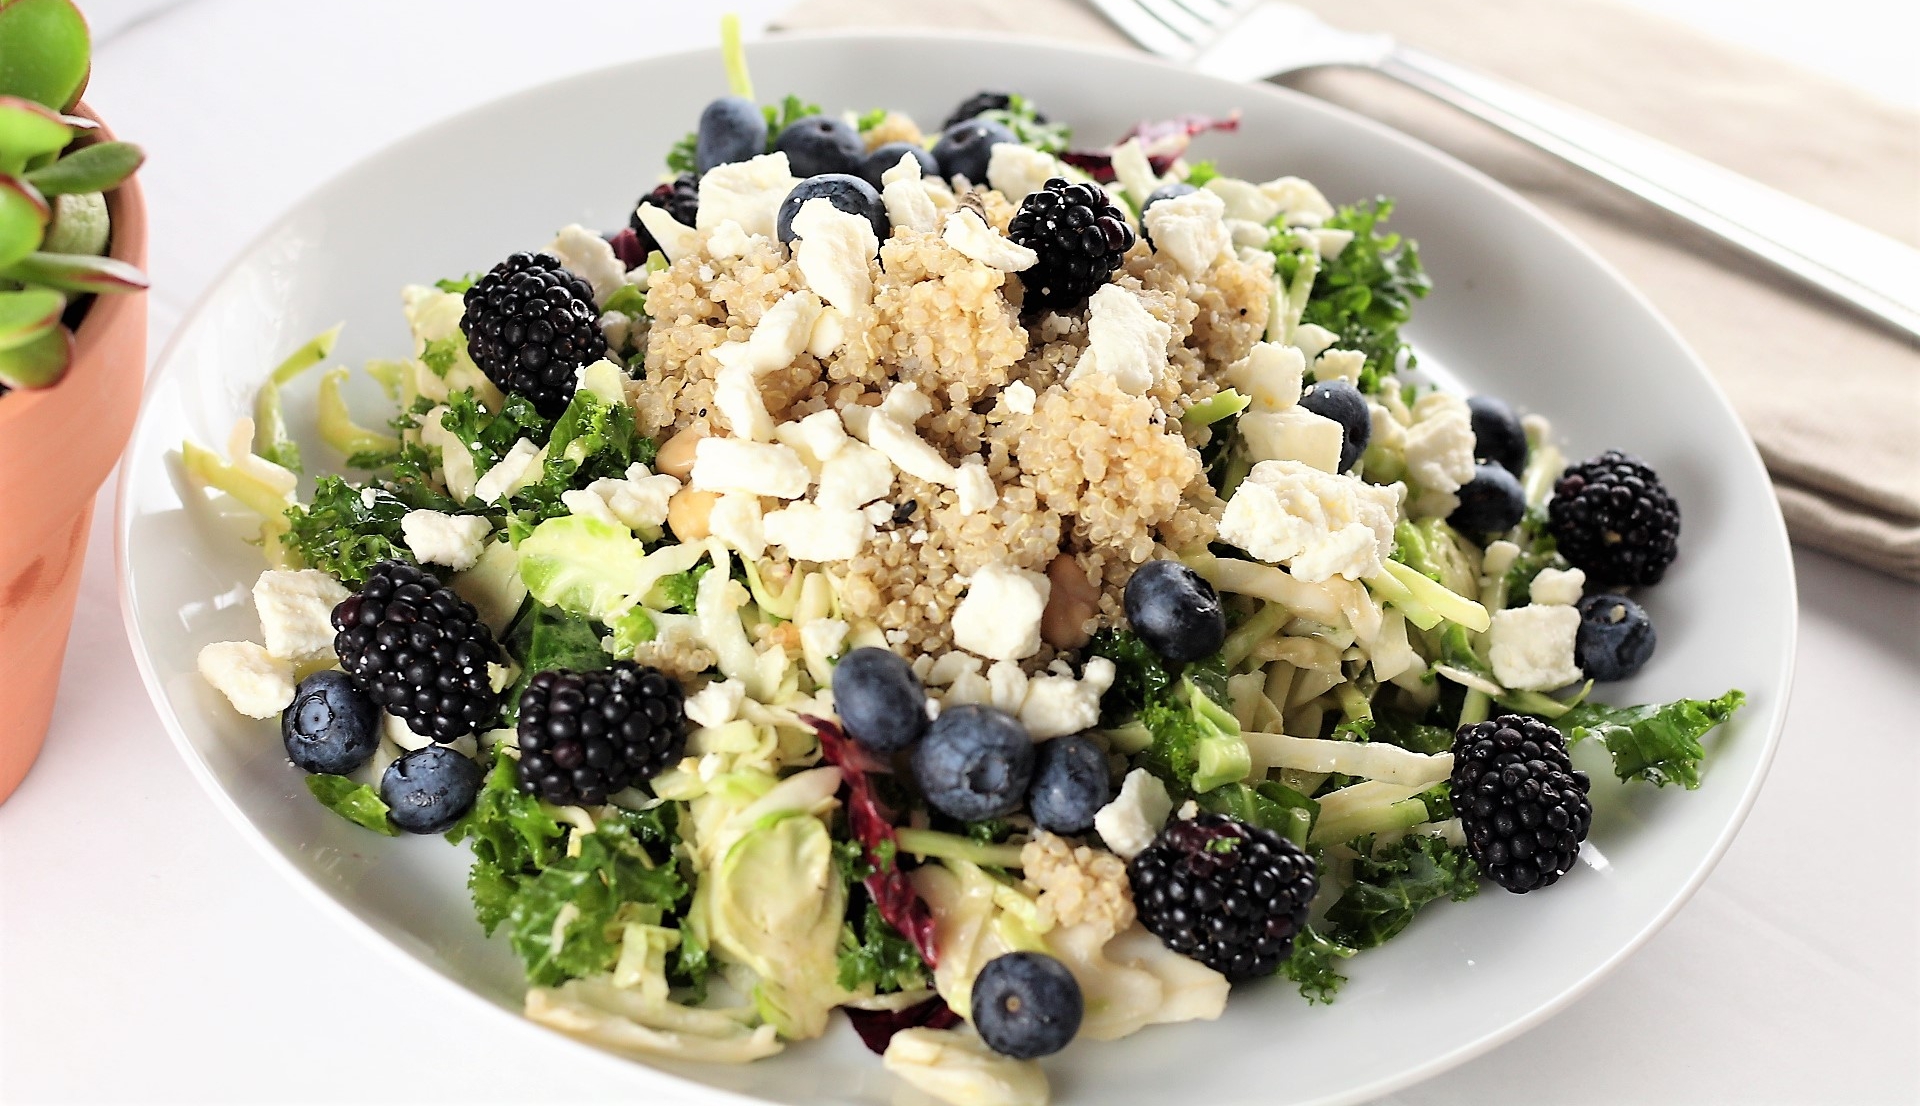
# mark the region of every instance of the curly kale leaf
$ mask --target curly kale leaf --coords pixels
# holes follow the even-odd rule
[[[1362,391],[1377,391],[1379,378],[1394,371],[1403,343],[1399,329],[1411,318],[1413,302],[1429,293],[1432,284],[1421,268],[1416,244],[1382,228],[1393,210],[1393,201],[1383,197],[1353,205],[1343,205],[1325,224],[1325,228],[1352,231],[1354,239],[1333,259],[1322,259],[1301,321],[1327,328],[1339,336],[1339,348],[1358,350],[1367,356],[1360,384]],[[1282,279],[1290,282],[1302,259],[1298,253],[1280,255],[1278,269]]]
[[[1478,893],[1478,868],[1466,849],[1451,847],[1441,838],[1424,835],[1409,835],[1377,856],[1362,855],[1354,864],[1352,883],[1327,913],[1328,936],[1335,942],[1359,950],[1376,947],[1402,932],[1422,906],[1446,896],[1460,902]]]
[[[280,540],[308,566],[328,572],[353,587],[364,582],[372,566],[387,560],[411,560],[400,525],[410,506],[383,490],[375,489],[364,499],[362,491],[336,476],[320,477],[310,504],[288,509],[289,530]]]
[[[343,776],[328,774],[314,774],[306,777],[307,788],[321,804],[347,820],[368,830],[388,836],[397,836],[399,831],[391,824],[388,815],[390,809],[373,787],[355,782]]]
[[[470,841],[474,860],[468,880],[477,918],[489,936],[507,918],[521,886],[564,855],[566,832],[534,797],[520,793],[516,781],[516,760],[501,747],[473,809],[446,836],[452,842]]]
[[[566,980],[611,970],[617,960],[626,922],[658,924],[690,895],[669,856],[655,857],[624,819],[600,820],[592,834],[578,834],[578,854],[561,858],[520,883],[506,909],[509,941],[524,962],[529,983],[554,986]]]
[[[851,991],[870,983],[876,993],[912,990],[926,985],[925,966],[917,949],[886,921],[876,906],[869,902],[858,931],[850,918],[843,927],[838,958],[838,984],[843,989]]]
[[[1331,940],[1309,925],[1295,937],[1291,956],[1279,967],[1279,974],[1297,984],[1301,995],[1311,1003],[1330,1004],[1346,978],[1339,970],[1339,964],[1355,955],[1358,950]]]
[[[1581,703],[1556,721],[1571,743],[1590,737],[1599,737],[1612,756],[1616,775],[1622,780],[1643,779],[1660,786],[1674,782],[1689,790],[1701,786],[1700,765],[1706,754],[1700,738],[1730,718],[1745,701],[1745,694],[1736,688],[1713,700],[1680,699],[1669,702],[1616,708],[1592,702]]]

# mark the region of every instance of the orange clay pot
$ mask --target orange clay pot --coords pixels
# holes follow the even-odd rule
[[[145,375],[147,310],[144,293],[95,296],[76,334],[74,360],[62,382],[47,390],[12,392],[0,398],[0,802],[13,792],[34,762],[48,729],[80,580],[96,493],[117,462],[134,425]],[[144,269],[147,249],[146,213],[137,181],[130,178],[107,196],[111,222],[110,256]],[[97,133],[103,139],[112,138],[103,126]],[[92,116],[83,104],[76,113]]]

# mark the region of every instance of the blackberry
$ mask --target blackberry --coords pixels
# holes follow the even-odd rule
[[[1029,312],[1045,309],[1064,311],[1077,307],[1109,280],[1136,238],[1125,216],[1097,185],[1053,178],[1040,190],[1025,197],[1009,226],[1008,237],[1038,253],[1038,263],[1021,274],[1026,291],[1025,307]]]
[[[1633,456],[1611,450],[1567,468],[1556,483],[1549,505],[1549,528],[1563,557],[1586,573],[1590,583],[1603,587],[1619,585],[1651,585],[1659,582],[1676,555],[1681,520],[1678,505],[1653,470]]]
[[[592,805],[606,802],[609,796],[637,782],[649,779],[679,761],[686,747],[683,690],[677,682],[656,669],[618,660],[609,669],[587,672],[556,670],[536,674],[521,698],[517,726],[519,750],[518,779],[521,791],[560,805]]]
[[[1588,776],[1572,768],[1565,739],[1552,725],[1531,716],[1510,714],[1459,728],[1453,743],[1454,766],[1449,788],[1451,801],[1466,833],[1468,850],[1483,872],[1510,892],[1524,893],[1553,884],[1571,868],[1592,823]]]
[[[488,666],[501,662],[501,652],[486,624],[479,620],[475,608],[416,566],[390,561],[374,566],[362,588],[332,610],[331,622],[336,631],[335,648],[342,666],[359,690],[381,708],[403,720],[415,732],[441,743],[490,727],[498,715],[499,701]]]
[[[988,111],[1006,111],[1012,108],[1013,99],[1010,93],[991,91],[980,91],[958,105],[942,125],[942,130],[975,118]],[[1033,114],[1033,122],[1043,125],[1049,121],[1044,114],[1036,110]]]
[[[598,313],[590,286],[549,254],[517,252],[493,268],[464,294],[465,312],[460,325],[467,338],[469,354],[485,375],[504,391],[525,396],[544,417],[557,419],[574,395],[577,369],[606,355],[607,345],[597,322]]]
[[[1290,954],[1294,937],[1304,925],[1319,883],[1314,863],[1300,847],[1274,832],[1219,814],[1202,814],[1192,819],[1174,822],[1128,864],[1128,875],[1140,921],[1172,950],[1202,962],[1236,982],[1273,973]]]
[[[641,198],[629,218],[628,224],[638,238],[644,255],[662,249],[657,241],[645,227],[638,215],[639,206],[649,204],[661,208],[678,223],[691,227],[696,223],[699,199],[697,178],[688,173],[673,181],[660,184]]]

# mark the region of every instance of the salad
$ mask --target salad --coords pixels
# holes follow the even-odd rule
[[[412,348],[363,367],[393,403],[384,416],[351,409],[346,367],[317,377],[317,424],[340,474],[315,475],[284,427],[282,389],[328,360],[337,328],[274,368],[223,453],[186,442],[184,471],[259,518],[258,641],[207,644],[198,669],[242,715],[279,722],[287,755],[321,805],[377,834],[439,834],[470,851],[474,916],[524,960],[528,1018],[620,1052],[746,1062],[827,1032],[836,1009],[900,1077],[950,1103],[1045,1103],[1042,1055],[1166,1022],[1218,1018],[1233,986],[1295,986],[1307,1002],[1332,1002],[1358,954],[1399,936],[1430,904],[1495,888],[1530,894],[1575,874],[1593,808],[1570,747],[1601,745],[1620,779],[1698,787],[1707,735],[1743,696],[1608,707],[1590,693],[1650,662],[1657,634],[1630,590],[1657,584],[1678,552],[1679,508],[1652,468],[1618,451],[1568,464],[1543,417],[1425,383],[1399,330],[1430,285],[1383,198],[1335,205],[1303,179],[1245,180],[1184,155],[1194,134],[1234,130],[1234,118],[1150,122],[1097,150],[1021,96],[983,91],[933,130],[895,110],[834,115],[796,99],[756,104],[735,36],[727,52],[734,94],[710,103],[624,228],[574,227],[476,273],[403,289]]]

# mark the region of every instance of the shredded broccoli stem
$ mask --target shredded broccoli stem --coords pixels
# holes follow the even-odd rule
[[[390,453],[399,449],[401,443],[398,439],[354,424],[341,392],[341,386],[348,378],[348,370],[341,368],[328,371],[320,379],[317,400],[317,422],[322,439],[331,447],[346,456],[367,453]]]
[[[900,828],[895,830],[895,837],[899,848],[918,857],[966,861],[983,866],[1013,869],[1021,868],[1021,846],[1009,844],[987,844],[957,835],[928,829]]]
[[[726,13],[721,20],[721,46],[724,65],[730,90],[735,95],[751,101],[755,98],[742,42],[739,16],[734,13]]]
[[[293,447],[285,425],[280,394],[280,388],[328,358],[344,325],[340,323],[318,335],[297,349],[271,371],[267,380],[258,391],[255,402],[255,452],[279,463]],[[297,450],[291,455],[297,458]]]
[[[1380,577],[1371,577],[1368,582],[1384,600],[1397,606],[1421,629],[1430,629],[1439,619],[1454,622],[1473,632],[1483,632],[1489,628],[1492,618],[1485,607],[1450,590],[1409,566],[1396,561],[1387,561],[1384,572],[1400,585],[1400,589],[1379,585]]]

